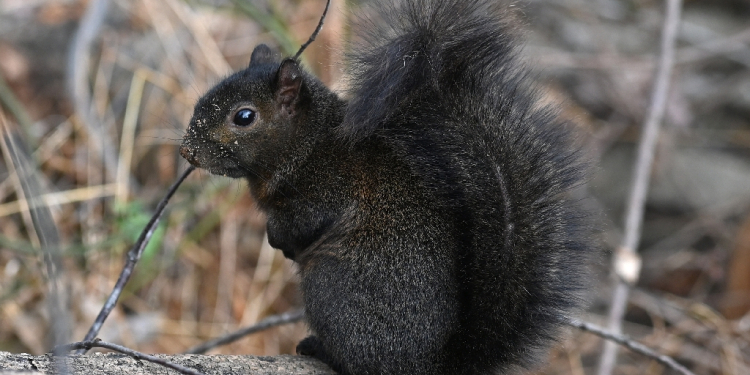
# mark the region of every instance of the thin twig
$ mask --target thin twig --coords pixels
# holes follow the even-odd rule
[[[109,349],[128,355],[139,360],[144,360],[175,370],[182,374],[191,375],[204,375],[203,373],[191,368],[187,367],[150,355],[139,352],[119,345],[102,341],[98,339],[90,340],[68,344],[56,347],[51,354],[55,355],[73,350],[82,351],[87,351],[94,347]]]
[[[321,30],[330,5],[331,0],[327,0],[326,5],[316,28],[309,38],[307,42],[302,45],[297,52],[293,58],[298,59],[306,48],[314,41]]]
[[[608,330],[619,335],[627,304],[629,285],[636,282],[640,273],[640,259],[635,252],[639,244],[645,203],[659,129],[665,113],[671,73],[674,61],[675,42],[679,25],[682,0],[668,0],[665,22],[662,32],[660,58],[648,115],[643,127],[627,211],[625,225],[625,233],[622,243],[615,256],[615,265],[619,278],[616,285],[608,318]],[[613,342],[607,341],[601,356],[598,372],[599,375],[610,375],[616,362],[617,347]]]
[[[91,341],[96,337],[104,322],[114,307],[122,292],[126,284],[130,278],[136,265],[154,232],[161,218],[167,203],[180,185],[196,167],[190,166],[170,188],[166,195],[162,199],[159,203],[153,216],[141,233],[138,239],[127,255],[127,261],[117,281],[113,290],[84,339],[84,341]],[[86,350],[79,350],[76,354],[83,354]]]
[[[191,348],[184,352],[186,354],[203,354],[209,350],[219,346],[228,344],[248,335],[268,329],[277,326],[291,323],[299,321],[304,318],[304,310],[300,309],[268,317],[254,325],[244,328],[229,334],[206,342]]]
[[[593,324],[573,319],[569,319],[565,323],[571,326],[594,334],[612,342],[619,344],[626,347],[635,352],[651,358],[664,365],[685,375],[696,375],[675,360],[669,356],[658,353],[644,345],[632,339],[625,335],[610,332],[603,328]]]

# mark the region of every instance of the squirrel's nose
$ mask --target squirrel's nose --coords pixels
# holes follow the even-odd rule
[[[191,164],[197,167],[200,167],[196,158],[195,157],[195,151],[191,148],[185,144],[182,144],[179,151],[180,155],[185,159]]]

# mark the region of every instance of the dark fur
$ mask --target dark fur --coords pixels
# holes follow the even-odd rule
[[[569,132],[550,109],[539,109],[523,68],[516,58],[515,33],[508,24],[507,6],[486,0],[418,0],[399,6],[384,3],[377,18],[378,28],[372,28],[350,58],[350,101],[344,102],[299,68],[295,60],[278,61],[266,46],[256,47],[249,68],[226,79],[199,100],[180,153],[193,164],[215,173],[246,178],[257,201],[268,214],[268,231],[270,243],[299,264],[303,296],[310,326],[315,335],[299,343],[298,352],[319,358],[342,374],[489,374],[532,364],[557,335],[563,319],[580,306],[586,258],[592,249],[582,221],[582,211],[564,195],[581,179],[579,162],[570,148]],[[257,121],[247,128],[230,124],[234,111],[242,102],[258,111]]]

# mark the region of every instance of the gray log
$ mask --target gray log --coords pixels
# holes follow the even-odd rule
[[[336,374],[324,364],[316,360],[307,357],[286,355],[273,356],[205,355],[155,355],[184,366],[193,368],[206,374],[234,374],[263,375],[280,374],[329,375]],[[133,374],[156,374],[173,375],[179,372],[142,360],[137,360],[124,354],[110,353],[95,353],[81,356],[73,355],[65,358],[70,374],[101,374],[105,375],[110,374],[124,375]],[[56,367],[49,355],[34,356],[27,354],[16,354],[5,352],[0,352],[0,375],[20,375],[57,374]]]

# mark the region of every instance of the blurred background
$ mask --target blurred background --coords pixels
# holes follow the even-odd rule
[[[0,104],[3,141],[0,157],[0,350],[41,354],[49,350],[53,331],[74,341],[82,339],[118,278],[127,252],[172,182],[188,165],[176,152],[196,99],[230,72],[245,67],[254,46],[263,42],[290,56],[314,29],[324,5],[324,0],[113,0],[107,9],[89,11],[96,0],[0,0]],[[685,0],[666,116],[658,142],[640,249],[644,267],[630,298],[623,330],[646,344],[676,358],[698,374],[750,374],[750,0]],[[98,336],[144,352],[177,353],[204,341],[300,306],[294,266],[265,242],[265,220],[247,193],[246,183],[197,171],[179,188],[120,301]],[[603,324],[611,298],[610,253],[621,242],[624,213],[640,131],[649,103],[664,17],[664,1],[653,0],[519,0],[527,42],[523,52],[547,101],[560,104],[563,116],[578,124],[582,149],[591,162],[590,203],[601,219],[602,261],[596,265],[596,288],[584,320]],[[351,35],[348,19],[367,11],[362,2],[334,0],[322,34],[303,55],[305,65],[332,88],[342,88],[342,54]],[[549,364],[535,371],[541,374],[594,374],[602,340],[575,331],[551,353]],[[209,352],[266,355],[293,353],[296,343],[308,333],[302,322],[267,330]],[[655,362],[622,349],[616,374],[659,374],[668,372]],[[69,314],[50,314],[50,290],[67,306]],[[44,253],[59,255],[56,267],[45,266]],[[59,275],[55,289],[50,289],[50,275]]]

